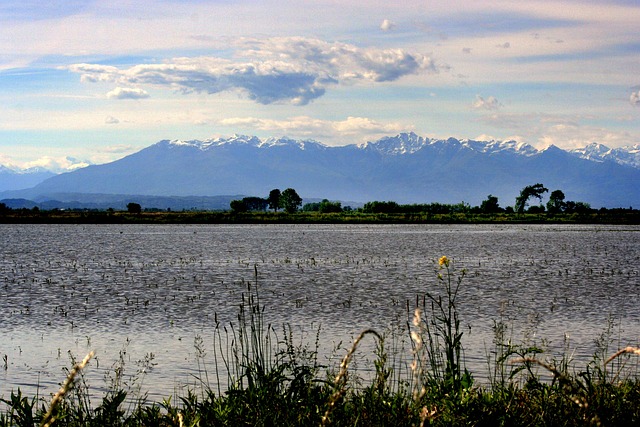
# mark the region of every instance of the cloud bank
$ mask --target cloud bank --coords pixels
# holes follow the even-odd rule
[[[118,87],[113,90],[107,93],[107,98],[114,99],[139,99],[148,98],[150,95],[145,90],[137,88],[126,88]]]
[[[274,133],[282,133],[303,136],[324,136],[329,135],[333,136],[338,135],[344,137],[381,135],[406,131],[413,128],[400,123],[385,123],[365,117],[348,117],[344,120],[334,121],[317,119],[307,116],[299,116],[281,120],[267,119],[251,117],[237,117],[221,119],[216,123],[224,126],[250,128],[255,130],[268,131]]]
[[[390,31],[394,29],[395,29],[396,24],[387,19],[384,19],[381,24],[380,27],[381,30],[387,32],[385,31]]]
[[[500,107],[500,103],[494,96],[490,96],[486,98],[486,99],[479,95],[476,95],[476,99],[473,104],[473,108],[481,110],[496,110]]]
[[[238,43],[238,59],[228,59],[208,56],[175,58],[159,64],[139,64],[126,69],[103,65],[82,63],[70,65],[67,70],[81,74],[82,82],[108,82],[126,86],[148,85],[161,88],[167,88],[185,93],[204,93],[213,94],[229,91],[239,91],[259,104],[286,103],[305,105],[323,95],[330,86],[341,84],[356,84],[360,82],[378,83],[395,81],[407,75],[439,71],[435,63],[430,57],[400,49],[362,48],[349,44],[302,38],[274,38],[265,40],[245,39]],[[149,96],[145,90],[119,87],[108,93],[107,97],[121,99],[138,99]]]
[[[639,90],[632,92],[629,99],[630,103],[635,106],[640,106],[640,88]]]

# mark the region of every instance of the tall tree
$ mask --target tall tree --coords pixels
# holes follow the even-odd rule
[[[560,190],[554,190],[550,195],[547,204],[547,210],[551,213],[558,213],[564,211],[566,205],[564,201],[565,199],[565,194]]]
[[[230,203],[230,207],[233,212],[235,213],[242,212],[246,212],[248,209],[247,205],[245,204],[244,200],[232,200]]]
[[[132,202],[131,202],[127,204],[127,209],[129,213],[136,214],[140,214],[142,210],[142,208],[140,204]]]
[[[293,188],[288,188],[282,192],[280,196],[280,206],[288,213],[295,213],[302,204],[302,199]]]
[[[544,187],[542,183],[536,183],[536,184],[529,186],[524,187],[521,191],[520,195],[516,199],[514,208],[516,212],[520,214],[523,213],[527,205],[528,201],[531,197],[537,197],[541,202],[543,193],[548,192],[548,189]]]
[[[246,197],[241,200],[249,211],[254,211],[258,210],[262,211],[266,210],[269,204],[268,200],[260,197],[250,196],[252,197]]]
[[[486,197],[488,198],[482,202],[480,208],[483,213],[494,213],[501,212],[502,210],[499,205],[498,201],[498,197],[497,197],[490,194]]]
[[[270,209],[273,209],[276,213],[280,207],[280,203],[281,193],[279,189],[275,189],[271,190],[267,199],[268,203]]]

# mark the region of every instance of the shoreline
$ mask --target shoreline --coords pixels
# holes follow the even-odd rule
[[[0,215],[0,223],[5,224],[120,224],[315,224],[482,224],[597,224],[640,225],[640,210],[617,210],[601,213],[575,214],[503,214],[481,214],[463,213],[441,214],[403,213],[362,213],[358,212],[340,213],[324,213],[308,212],[286,213],[260,212],[238,213],[222,211],[154,212],[144,212],[137,214],[124,212],[88,211],[38,211],[26,210]]]

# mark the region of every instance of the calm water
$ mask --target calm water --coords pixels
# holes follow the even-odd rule
[[[268,319],[273,325],[291,324],[295,336],[312,341],[320,327],[321,363],[341,357],[352,340],[362,329],[373,328],[381,332],[393,325],[405,325],[408,300],[412,306],[428,291],[437,293],[436,260],[444,254],[454,260],[456,269],[467,269],[459,297],[468,367],[479,377],[486,373],[485,354],[492,346],[492,322],[502,319],[510,326],[509,335],[517,342],[525,340],[545,345],[552,356],[568,345],[578,361],[588,361],[595,348],[593,343],[612,318],[616,325],[613,348],[640,343],[640,226],[526,225],[428,225],[424,226],[368,225],[0,225],[0,358],[0,398],[16,388],[45,395],[55,391],[65,375],[62,369],[70,366],[69,352],[80,359],[91,349],[98,355],[87,370],[90,386],[99,391],[105,387],[105,378],[122,352],[128,386],[148,392],[154,401],[181,391],[183,386],[195,383],[199,363],[213,364],[213,332],[217,321],[224,325],[234,320],[243,295],[257,268],[260,296]],[[143,375],[134,375],[146,367],[142,360],[152,353],[154,366]],[[195,337],[203,338],[204,359],[196,357]]]

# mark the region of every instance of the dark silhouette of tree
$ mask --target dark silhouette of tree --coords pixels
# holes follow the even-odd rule
[[[364,213],[395,213],[400,212],[400,207],[397,202],[391,201],[374,201],[370,202],[366,202],[362,209]]]
[[[587,203],[583,202],[567,201],[565,204],[565,212],[568,213],[586,214],[592,211],[591,206]]]
[[[307,203],[303,206],[302,210],[306,212],[334,213],[339,213],[343,211],[340,201],[332,202],[327,199],[323,199],[321,202],[317,202]]]
[[[272,190],[271,190],[267,199],[269,208],[274,210],[276,213],[280,207],[280,203],[281,193],[279,189],[274,189]]]
[[[554,190],[550,195],[547,204],[547,210],[551,213],[559,213],[565,210],[566,206],[565,201],[564,203],[565,198],[565,194],[560,190]]]
[[[499,205],[497,197],[490,194],[486,197],[488,198],[482,202],[480,208],[481,212],[486,213],[494,213],[501,212],[502,210]]]
[[[528,213],[535,214],[540,214],[545,212],[545,208],[544,205],[540,204],[541,205],[534,206],[530,206],[527,210]]]
[[[243,200],[232,200],[230,203],[230,207],[233,212],[245,212],[248,210],[246,205]]]
[[[343,208],[342,210],[341,202],[337,201],[336,202],[332,202],[326,199],[323,199],[319,206],[319,212],[324,213],[338,213],[342,212]]]
[[[241,200],[249,211],[265,211],[269,205],[269,201],[266,199],[258,197],[246,197]]]
[[[295,213],[302,204],[302,199],[293,188],[288,188],[282,192],[280,196],[280,206],[288,213]]]
[[[137,203],[132,202],[127,204],[127,209],[129,213],[136,214],[140,214],[142,211],[141,205]]]
[[[529,186],[524,187],[521,191],[520,195],[516,199],[514,210],[519,214],[523,213],[528,203],[528,200],[532,197],[537,197],[541,202],[543,193],[548,192],[548,189],[544,187],[542,183],[536,183],[536,184]]]

